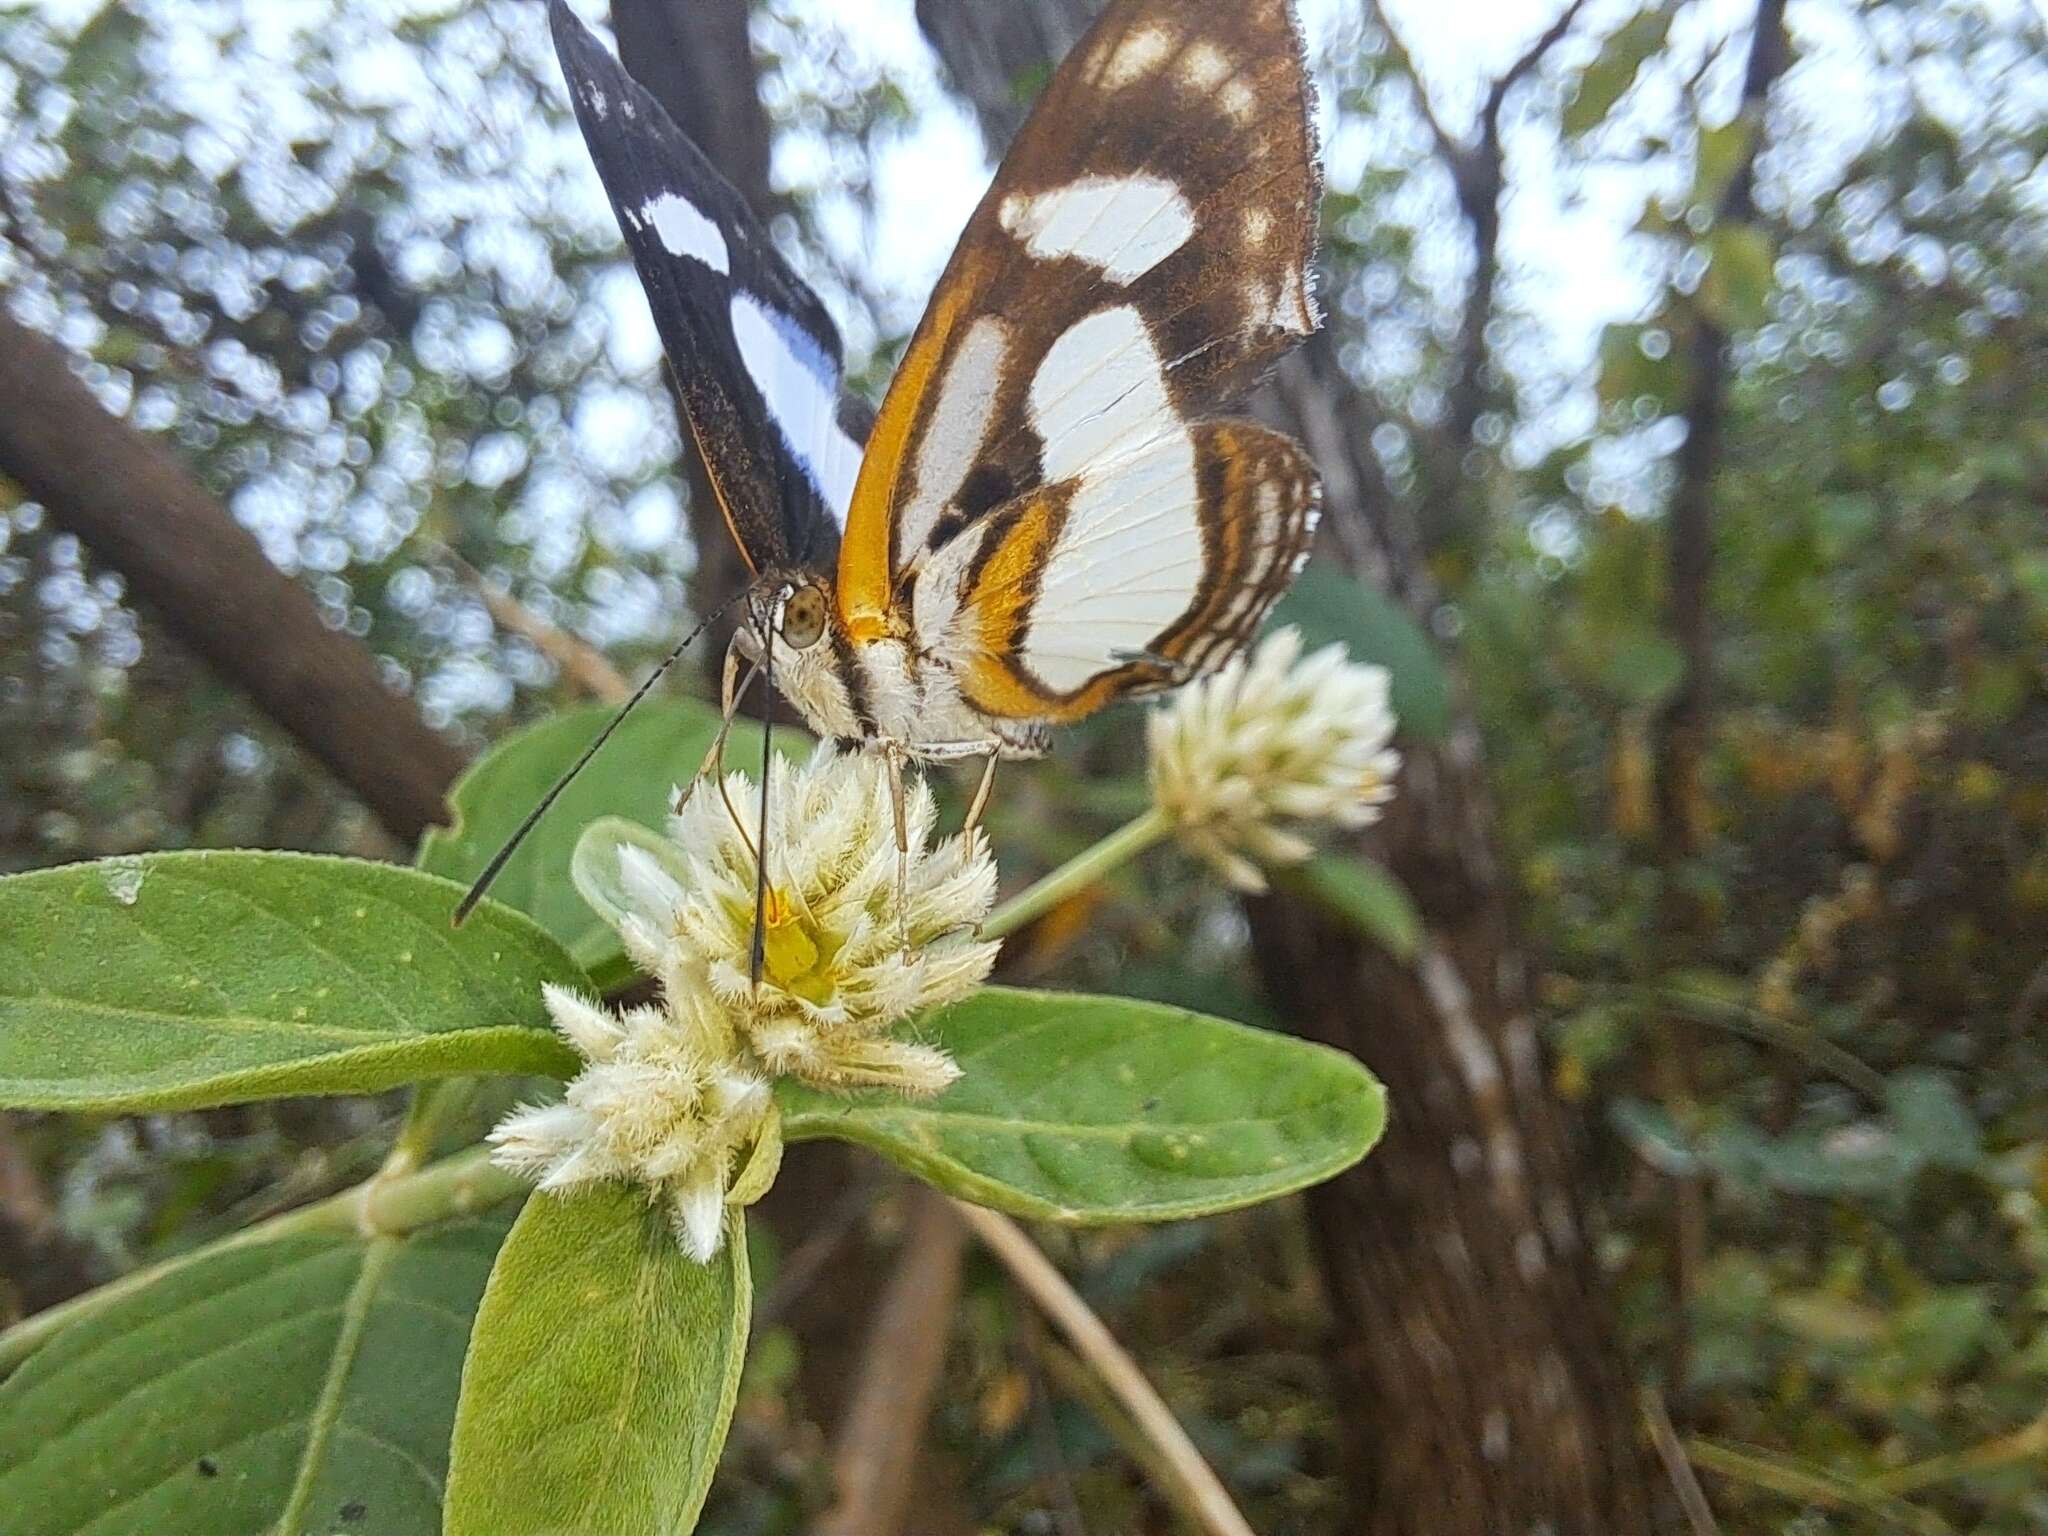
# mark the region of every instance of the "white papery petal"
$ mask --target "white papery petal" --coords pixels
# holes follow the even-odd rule
[[[494,1127],[486,1139],[493,1145],[492,1161],[500,1167],[529,1176],[541,1176],[555,1163],[574,1154],[588,1136],[589,1120],[578,1110],[566,1104],[520,1106]]]
[[[607,1061],[623,1036],[622,1026],[607,1011],[568,988],[552,983],[544,983],[542,989],[544,1003],[556,1028],[577,1051],[589,1060]]]
[[[1355,664],[1334,644],[1305,657],[1300,632],[1288,627],[1272,634],[1253,651],[1185,688],[1146,722],[1154,802],[1174,818],[1183,843],[1241,889],[1263,890],[1265,882],[1253,860],[1286,864],[1307,857],[1311,847],[1297,832],[1276,827],[1278,819],[1359,827],[1377,819],[1400,759],[1388,746],[1395,727],[1385,669]]]
[[[685,1253],[700,1263],[708,1263],[722,1247],[725,1202],[722,1181],[714,1177],[704,1177],[679,1186],[671,1197],[671,1211],[674,1230]]]

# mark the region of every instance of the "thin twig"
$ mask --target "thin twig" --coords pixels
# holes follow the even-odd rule
[[[1666,1408],[1662,1394],[1653,1386],[1646,1386],[1642,1392],[1643,1411],[1653,1445],[1671,1480],[1676,1497],[1695,1536],[1719,1536],[1718,1524]]]
[[[1888,1495],[1899,1496],[1961,1477],[1998,1470],[2022,1462],[2035,1461],[2048,1455],[2048,1413],[2017,1430],[1980,1445],[1923,1459],[1870,1479],[1870,1486]]]
[[[955,1201],[955,1207],[968,1226],[1081,1355],[1156,1450],[1169,1480],[1159,1490],[1182,1514],[1211,1536],[1254,1536],[1252,1528],[1170,1409],[1102,1320],[1016,1222],[996,1212]]]
[[[537,613],[490,580],[450,548],[441,549],[441,559],[476,592],[496,625],[524,637],[555,665],[570,684],[588,696],[606,702],[621,702],[631,691],[628,681],[597,648]]]
[[[1953,1528],[1932,1511],[1920,1509],[1890,1494],[1832,1470],[1774,1452],[1693,1437],[1686,1443],[1691,1462],[1720,1476],[1794,1500],[1817,1504],[1825,1508],[1862,1510],[1892,1528],[1918,1536],[1954,1536]]]
[[[1495,80],[1489,92],[1482,118],[1489,134],[1497,131],[1497,122],[1506,97],[1512,87],[1540,64],[1571,28],[1587,0],[1571,0],[1547,30]]]
[[[873,1202],[876,1185],[864,1180],[845,1189],[822,1220],[810,1232],[782,1264],[768,1293],[755,1305],[753,1325],[756,1333],[780,1321],[792,1305],[810,1290]]]
[[[1367,0],[1367,13],[1384,38],[1389,55],[1409,83],[1420,113],[1438,148],[1455,173],[1463,163],[1468,151],[1447,129],[1435,112],[1423,78],[1406,43],[1379,0]]]

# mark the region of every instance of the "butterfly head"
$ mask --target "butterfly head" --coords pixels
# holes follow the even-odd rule
[[[793,655],[813,651],[825,640],[835,620],[829,589],[819,576],[801,573],[772,573],[757,581],[745,600],[746,621],[737,633],[741,652],[750,661],[760,662],[765,657],[769,636],[773,636],[777,673],[790,663]]]
[[[742,657],[759,665],[765,661],[770,637],[773,641],[773,677],[775,691],[795,705],[813,731],[841,738],[861,735],[843,672],[845,647],[835,640],[840,623],[828,584],[813,572],[772,573],[757,582],[746,604],[747,620],[736,630],[735,643]]]

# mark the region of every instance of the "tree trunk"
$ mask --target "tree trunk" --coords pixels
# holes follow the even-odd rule
[[[0,470],[46,507],[52,522],[77,536],[183,642],[236,685],[359,797],[393,835],[410,845],[427,826],[446,818],[442,794],[464,761],[459,749],[424,724],[412,704],[383,685],[370,651],[325,621],[307,590],[268,562],[256,540],[192,478],[162,442],[109,415],[71,370],[68,356],[57,344],[0,312]]]
[[[1461,713],[1443,746],[1407,741],[1400,790],[1373,847],[1414,894],[1429,931],[1417,961],[1403,965],[1282,895],[1251,904],[1255,946],[1266,987],[1299,1029],[1363,1058],[1389,1086],[1393,1121],[1383,1144],[1360,1167],[1310,1192],[1307,1206],[1338,1336],[1331,1369],[1357,1530],[1381,1536],[1634,1535],[1652,1529],[1653,1477],[1637,1436],[1634,1405],[1575,1194],[1573,1158],[1563,1114],[1548,1084],[1472,718]],[[1273,415],[1307,444],[1326,478],[1325,555],[1341,558],[1425,619],[1438,601],[1419,557],[1415,520],[1390,497],[1368,441],[1377,412],[1340,369],[1327,338],[1318,338],[1279,370]],[[1033,38],[1072,37],[1085,0],[929,0],[918,8],[928,38],[994,134],[1015,125],[1010,83],[1042,76],[1047,60],[1013,51]]]

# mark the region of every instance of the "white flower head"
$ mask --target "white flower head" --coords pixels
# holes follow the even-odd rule
[[[1211,675],[1188,685],[1147,720],[1150,772],[1155,803],[1173,818],[1181,841],[1242,890],[1264,890],[1261,867],[1299,862],[1312,852],[1310,843],[1278,822],[1326,822],[1353,829],[1373,822],[1390,795],[1400,756],[1387,746],[1395,730],[1386,669],[1352,662],[1341,645],[1332,644],[1304,658],[1300,631],[1288,626]]]
[[[743,832],[728,806],[755,808],[759,790],[743,772],[728,775],[722,797],[716,784],[702,784],[670,821],[673,844],[683,864],[670,934],[733,1016],[747,1045],[769,1070],[825,1087],[882,1086],[912,1093],[934,1093],[958,1077],[957,1067],[940,1050],[889,1034],[911,1015],[958,1000],[987,978],[999,946],[976,937],[994,899],[997,873],[981,832],[929,844],[936,817],[932,793],[920,779],[905,785],[906,852],[899,849],[886,764],[876,753],[841,753],[822,743],[805,764],[777,763],[769,797],[762,972],[757,985],[751,976],[757,881],[752,831]]]
[[[645,1185],[665,1202],[682,1248],[702,1263],[721,1247],[727,1204],[747,1204],[764,1191],[780,1152],[779,1122],[767,1080],[744,1065],[731,1048],[730,1031],[716,1004],[698,991],[671,992],[662,1006],[639,1006],[616,1015],[564,988],[549,985],[543,995],[555,1026],[587,1061],[558,1104],[521,1107],[489,1134],[496,1164],[534,1177],[542,1190],[559,1191],[600,1180],[628,1180]]]

